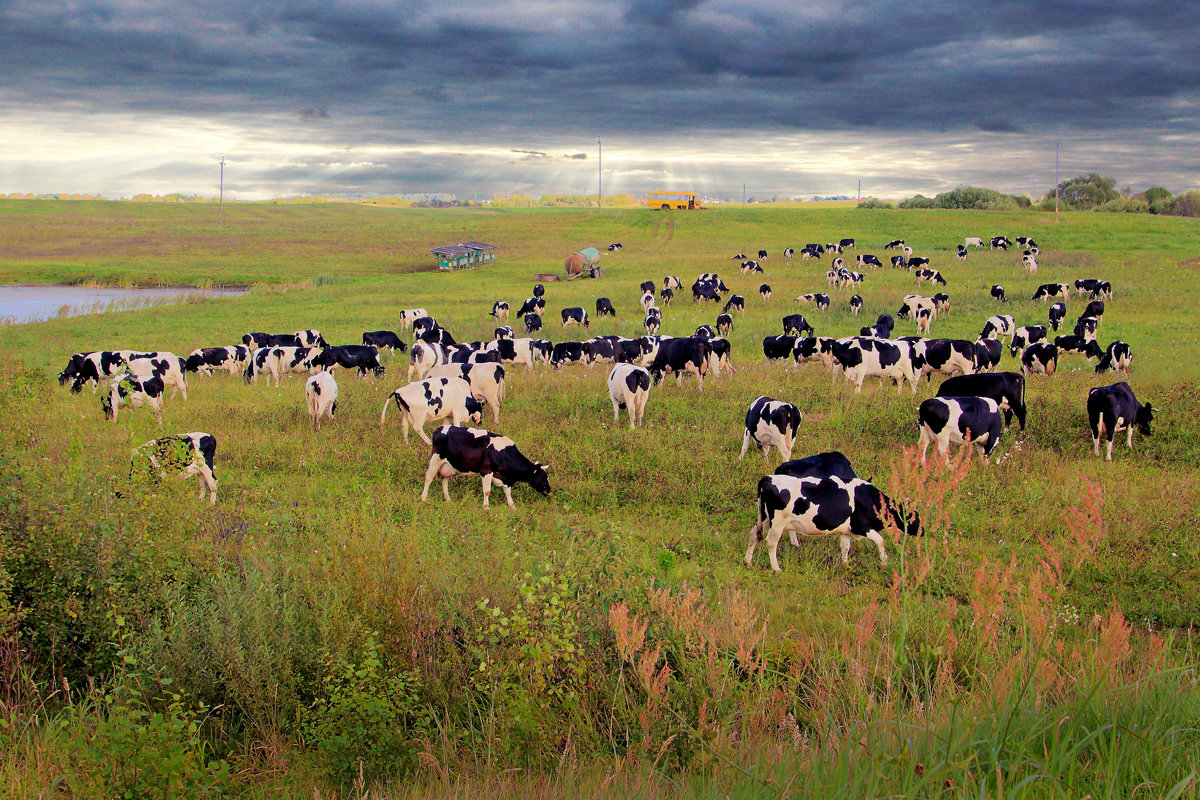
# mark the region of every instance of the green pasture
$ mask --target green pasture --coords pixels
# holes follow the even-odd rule
[[[698,796],[754,786],[780,762],[800,771],[848,770],[845,784],[871,794],[913,790],[913,770],[890,761],[849,762],[829,742],[852,733],[823,719],[857,720],[882,747],[945,757],[945,779],[976,797],[1033,776],[1041,722],[1021,717],[1022,757],[986,756],[988,779],[963,754],[1008,726],[981,710],[993,699],[1024,714],[1051,708],[1121,709],[1121,684],[1097,696],[1049,691],[1035,703],[1013,689],[1006,658],[1033,651],[1014,598],[1004,612],[999,652],[988,651],[965,608],[982,599],[979,570],[1012,563],[1022,586],[1050,550],[1069,551],[1086,480],[1101,490],[1102,535],[1065,577],[1051,608],[1066,653],[1101,646],[1093,622],[1123,611],[1139,658],[1153,637],[1166,637],[1171,670],[1150,712],[1179,743],[1126,756],[1055,750],[1064,797],[1098,790],[1084,764],[1110,763],[1126,794],[1157,769],[1164,793],[1196,768],[1196,733],[1179,733],[1172,692],[1195,686],[1192,634],[1200,619],[1200,365],[1193,348],[1200,297],[1200,228],[1192,219],[1091,213],[990,212],[724,207],[688,214],[624,210],[407,210],[347,204],[228,204],[218,225],[216,206],[0,200],[0,281],[250,287],[245,296],[4,327],[0,380],[5,604],[35,687],[101,685],[178,692],[187,708],[222,708],[205,721],[202,752],[222,757],[239,777],[205,774],[237,793],[350,785],[361,760],[369,777],[394,790],[441,775],[420,752],[462,777],[562,770],[565,746],[581,787],[606,763],[633,753],[638,718],[617,700],[630,697],[605,616],[621,600],[647,614],[648,589],[697,590],[717,618],[735,597],[747,597],[768,629],[758,648],[778,675],[724,696],[681,638],[672,663],[674,713],[693,724],[655,728],[662,768]],[[1046,305],[1029,301],[1038,283],[1104,278],[1115,286],[1097,339],[1129,341],[1135,353],[1129,384],[1156,408],[1152,437],[1118,438],[1111,464],[1093,456],[1084,405],[1088,389],[1113,382],[1080,356],[1063,356],[1058,375],[1028,379],[1028,432],[1007,430],[993,465],[974,462],[950,498],[940,557],[899,619],[847,655],[876,604],[891,604],[912,543],[890,544],[886,569],[865,542],[841,565],[835,537],[780,547],[781,574],[771,574],[761,547],[751,568],[742,565],[758,479],[776,466],[752,452],[739,461],[745,408],[762,393],[797,404],[804,416],[794,457],[835,449],[884,488],[916,441],[916,408],[941,378],[911,393],[868,380],[860,394],[819,366],[765,362],[760,343],[788,313],[804,313],[820,335],[849,336],[912,293],[949,292],[952,308],[934,322],[932,336],[974,339],[988,315],[1013,314],[1018,325],[1046,323]],[[430,449],[414,435],[403,442],[393,407],[383,431],[378,417],[389,392],[405,383],[406,357],[397,354],[378,380],[339,372],[338,418],[316,435],[307,420],[300,375],[275,388],[229,376],[189,377],[189,400],[167,399],[161,430],[145,410],[106,423],[91,389],[73,396],[53,379],[73,352],[124,348],[170,350],[239,343],[242,333],[318,328],[331,343],[360,343],[363,330],[399,329],[398,310],[423,305],[460,341],[492,338],[491,302],[522,303],[540,272],[561,274],[565,255],[617,241],[624,249],[601,256],[602,279],[547,283],[544,337],[558,343],[590,332],[558,325],[558,309],[610,297],[620,316],[591,322],[590,334],[642,334],[639,282],[678,275],[685,287],[664,311],[663,334],[687,335],[721,309],[692,303],[688,287],[700,272],[717,272],[747,303],[730,336],[736,373],[653,386],[642,430],[612,420],[605,367],[510,367],[499,424],[485,411],[484,427],[510,436],[528,457],[551,463],[549,498],[518,485],[510,511],[497,490],[485,512],[477,476],[453,478],[449,505],[434,484],[427,504],[417,501]],[[217,436],[218,509],[197,503],[192,482],[139,487],[123,500],[132,448],[164,432],[206,431]],[[901,237],[948,279],[947,288],[915,283],[904,270],[869,270],[860,289],[828,287],[827,260],[784,263],[782,249],[851,236],[865,254]],[[1,777],[31,797],[44,766],[83,795],[114,785],[61,734],[33,731],[3,740],[43,754],[45,765],[9,750]],[[329,678],[349,663],[363,707],[379,699],[373,668],[422,701],[411,708],[392,699],[386,717],[412,734],[390,750],[364,752],[357,739],[375,737],[369,718],[330,735],[338,691]],[[779,704],[821,748],[759,761],[727,739],[780,686],[789,687]],[[842,712],[818,715],[805,662],[845,676],[866,663],[872,688],[839,696]],[[450,274],[431,271],[428,248],[469,239],[497,244],[495,266]],[[965,236],[1033,235],[1041,249],[1038,274],[1025,276],[1018,251],[953,253]],[[57,698],[42,713],[82,724],[101,746],[109,700]],[[489,634],[490,608],[543,609],[562,604],[577,622],[543,614],[519,647],[509,626]],[[945,630],[957,630],[956,699],[937,706],[929,685],[952,652]],[[708,692],[724,733],[705,740],[694,712]],[[741,275],[732,254],[768,249],[764,275]],[[904,745],[905,734],[870,723],[885,718],[947,739]],[[510,653],[511,661],[480,678],[483,651]],[[814,290],[831,294],[826,313],[791,299]],[[261,763],[264,741],[289,753],[282,768]],[[951,710],[973,708],[975,729],[955,729]],[[1000,282],[1011,301],[997,304],[987,290]],[[866,304],[859,318],[846,305],[856,291]],[[1016,796],[1052,796],[1036,781]],[[922,686],[930,693],[927,711],[913,711]],[[897,320],[896,336],[916,333],[912,321]],[[1081,667],[1062,655],[1063,675]],[[1072,321],[1086,300],[1068,301]]]

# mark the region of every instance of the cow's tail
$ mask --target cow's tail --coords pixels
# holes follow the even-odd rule
[[[248,365],[243,373],[243,378],[247,384],[251,383],[254,376],[254,360],[252,356]]]
[[[385,401],[381,415],[381,429],[382,431],[385,421],[386,415],[390,402],[394,400],[398,409],[406,412],[410,409],[397,392],[393,392]]]

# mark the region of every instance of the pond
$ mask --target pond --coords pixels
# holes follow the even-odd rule
[[[0,284],[0,324],[16,324],[41,321],[55,318],[133,309],[159,305],[185,302],[198,297],[238,296],[244,293],[245,289],[235,288],[160,287],[128,289],[108,287],[90,287],[59,284]]]

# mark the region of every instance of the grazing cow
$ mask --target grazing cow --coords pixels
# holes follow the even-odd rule
[[[646,280],[648,281],[643,281],[640,285],[640,289],[643,294],[647,294],[653,295],[656,287],[655,283],[652,281]]]
[[[1089,424],[1094,444],[1094,454],[1098,457],[1101,437],[1107,441],[1106,461],[1111,461],[1114,436],[1123,428],[1127,430],[1127,446],[1132,449],[1133,430],[1135,425],[1143,436],[1151,435],[1150,424],[1153,420],[1151,403],[1139,404],[1129,384],[1123,381],[1112,385],[1090,389],[1087,399],[1087,409]]]
[[[914,252],[913,248],[906,245],[903,245],[901,248],[902,252],[906,259],[911,258]]]
[[[836,477],[846,482],[852,481],[858,478],[847,457],[839,451],[830,451],[803,458],[787,461],[779,465],[774,472],[775,475],[783,475],[795,478],[819,478]]]
[[[700,337],[706,339],[711,339],[716,336],[716,332],[711,325],[703,324],[698,326],[694,334],[694,336]]]
[[[731,311],[744,312],[745,306],[745,300],[743,296],[736,294],[731,295],[723,308],[723,312],[727,313]]]
[[[348,369],[357,369],[360,376],[365,376],[369,369],[376,377],[384,375],[384,368],[379,362],[379,356],[377,347],[367,345],[328,346],[318,354],[312,361],[313,365],[321,367],[331,372],[336,367],[342,367]]]
[[[335,416],[338,395],[338,386],[332,374],[328,371],[321,371],[310,377],[306,382],[305,393],[307,410],[316,430],[320,431],[322,418],[327,416],[331,421]]]
[[[778,336],[768,336],[763,338],[763,350],[764,354],[768,360],[777,360],[784,359],[790,356],[797,339],[795,335],[785,335]]]
[[[540,297],[529,297],[522,305],[516,315],[523,317],[528,314],[533,313],[540,314],[544,313],[545,305],[544,299]]]
[[[532,295],[536,298],[543,298],[545,293],[544,285],[540,283],[536,283],[532,290]]]
[[[1040,285],[1031,299],[1033,301],[1039,301],[1051,299],[1057,299],[1066,300],[1069,296],[1069,285],[1064,283],[1051,283]]]
[[[839,257],[835,257],[831,263],[831,268],[835,270],[840,270],[844,268],[845,262],[843,258]]]
[[[505,368],[498,363],[476,363],[474,364],[448,364],[435,367],[428,373],[427,378],[457,377],[467,381],[470,387],[472,396],[482,405],[490,407],[492,411],[493,422],[498,424],[505,386]]]
[[[674,291],[669,288],[663,288],[660,293],[660,298],[665,306],[670,306],[672,299],[673,301]]]
[[[878,268],[882,268],[882,264],[878,257],[872,254],[859,254],[856,258],[856,263],[861,266],[872,266]]]
[[[740,252],[732,257],[732,260],[745,260],[747,257],[745,253]]]
[[[647,345],[641,338],[633,339],[618,338],[614,343],[614,360],[619,363],[633,363],[637,361],[645,354]]]
[[[598,361],[611,363],[615,363],[615,345],[620,336],[601,336],[583,342],[584,363],[590,366]]]
[[[1095,293],[1102,282],[1098,279],[1078,279],[1074,281],[1074,287],[1078,295],[1091,294]]]
[[[803,249],[812,251],[818,257],[823,255],[826,249],[822,244],[813,242],[815,243],[806,243],[803,248]]]
[[[362,335],[362,345],[372,345],[379,349],[386,347],[390,349],[393,354],[398,351],[403,352],[407,349],[405,344],[401,341],[396,333],[392,331],[382,330],[378,331],[364,332]]]
[[[607,250],[610,252],[618,251],[622,249],[622,244],[618,242],[619,243],[613,243],[607,246]]]
[[[596,314],[598,318],[609,316],[617,317],[617,315],[613,306],[609,298],[605,297],[600,297],[595,301]]]
[[[1010,344],[1010,356],[1017,357],[1019,351],[1036,342],[1045,341],[1047,336],[1047,331],[1045,326],[1036,325],[1034,326],[1023,326],[1015,329]]]
[[[801,250],[801,257],[802,261],[812,259],[819,259],[821,254],[815,249],[808,245],[806,245]]]
[[[643,309],[647,309],[655,304],[654,292],[644,292],[641,296],[640,303],[643,307]]]
[[[793,248],[789,247],[784,249],[782,254],[785,260],[791,261],[794,258],[795,252]]]
[[[1011,315],[996,315],[987,319],[978,338],[985,339],[987,338],[1010,339],[1015,329],[1015,318]]]
[[[1058,349],[1054,344],[1047,342],[1037,342],[1027,346],[1021,356],[1022,372],[1025,376],[1032,374],[1052,375],[1057,369]]]
[[[887,559],[882,533],[890,524],[909,535],[921,535],[921,521],[916,513],[906,514],[888,497],[869,482],[858,478],[846,481],[836,476],[796,478],[786,475],[766,475],[759,480],[757,494],[758,518],[751,529],[744,564],[750,566],[759,541],[765,539],[771,568],[775,573],[780,571],[777,555],[779,541],[785,531],[811,538],[832,534],[838,535],[842,562],[847,565],[852,538],[868,539],[876,544],[882,565]]]
[[[901,392],[907,380],[915,396],[918,382],[911,343],[867,337],[855,337],[846,340],[832,342],[829,349],[833,359],[842,370],[847,381],[855,385],[856,393],[861,393],[862,385],[867,376],[879,377],[882,382],[891,378]]]
[[[915,257],[908,258],[908,264],[910,268],[915,269],[929,267],[930,259],[926,257]]]
[[[982,237],[965,237],[963,248],[973,246],[980,248],[984,247]]]
[[[422,342],[415,342],[410,350],[410,363],[407,373],[406,379],[412,381],[414,371],[418,381],[424,379],[431,368],[448,362],[448,358],[444,349],[439,345]]]
[[[1048,320],[1049,324],[1054,331],[1058,331],[1062,321],[1066,315],[1066,308],[1065,304],[1060,302],[1052,304],[1049,309],[1048,316]]]
[[[67,365],[58,376],[60,387],[72,380],[71,393],[78,393],[85,383],[92,382],[94,394],[102,379],[118,377],[126,372],[125,357],[130,351],[100,351],[74,354],[69,360]]]
[[[508,506],[515,508],[510,490],[518,483],[526,483],[544,495],[549,495],[551,489],[546,472],[550,465],[531,461],[522,454],[511,439],[482,429],[448,425],[444,425],[434,430],[431,456],[421,496],[423,502],[427,500],[429,487],[435,477],[440,477],[445,500],[449,503],[448,480],[454,475],[462,473],[479,474],[482,478],[483,507],[488,509],[492,484],[502,487]]]
[[[753,441],[761,451],[764,458],[768,457],[771,447],[777,448],[784,461],[790,460],[797,433],[802,420],[801,412],[793,404],[781,401],[765,396],[759,396],[750,406],[745,419],[745,428],[742,447],[739,459],[743,459],[750,444]]]
[[[148,441],[134,450],[131,457],[129,474],[131,483],[138,473],[144,474],[149,481],[156,484],[169,474],[176,474],[183,479],[196,477],[200,486],[199,500],[203,500],[207,491],[211,506],[216,504],[218,483],[215,477],[215,460],[216,438],[205,432],[192,432],[162,437]]]
[[[260,332],[252,332],[243,335],[242,340],[243,344],[252,351],[259,348],[281,346],[298,346],[295,334],[271,334]]]
[[[515,334],[514,330],[511,326],[505,325],[507,326],[498,327],[494,329],[494,340],[510,339],[515,338]]]
[[[918,378],[925,377],[930,380],[934,372],[950,375],[975,373],[976,353],[974,343],[961,339],[926,339],[916,343],[912,347],[913,362]]]
[[[940,386],[937,392],[938,397],[965,397],[970,396],[992,398],[1004,413],[1004,425],[1010,424],[1013,414],[1017,417],[1021,432],[1025,429],[1026,412],[1025,393],[1025,379],[1022,375],[1012,372],[955,376],[946,379]]]
[[[155,377],[161,379],[165,387],[171,387],[171,400],[177,394],[181,394],[183,401],[187,401],[187,389],[185,375],[186,360],[166,351],[142,352],[134,352],[122,351],[125,358],[126,370],[138,377]]]
[[[919,269],[914,273],[917,282],[926,281],[944,285],[947,283],[938,270],[926,269]]]
[[[652,336],[657,334],[661,326],[661,321],[660,317],[653,315],[647,315],[644,320],[643,326],[646,334]]]
[[[795,340],[792,350],[793,363],[797,366],[802,363],[819,360],[832,368],[833,360],[831,349],[834,339],[827,337],[800,337]]]
[[[759,290],[760,297],[765,301],[769,301],[772,294],[772,289],[770,285],[765,283],[760,285]]]
[[[237,374],[244,371],[249,362],[251,351],[243,345],[221,347],[199,348],[191,352],[185,361],[184,371],[211,375],[214,369],[224,370],[230,374]]]
[[[1002,285],[993,285],[990,290],[990,294],[992,298],[1001,302],[1006,302],[1005,290]]]
[[[839,246],[843,248],[856,248],[855,238],[842,238],[839,242]]]
[[[413,321],[412,326],[414,337],[421,338],[427,333],[438,330],[440,326],[432,316],[426,315]]]
[[[101,407],[106,419],[116,422],[120,407],[125,406],[136,408],[147,406],[154,412],[159,425],[162,425],[162,409],[165,386],[161,378],[157,377],[140,378],[127,371],[123,376],[114,379],[110,391],[101,395]]]
[[[966,246],[962,245],[957,245],[957,257],[960,262],[965,262],[967,259],[967,250]]]
[[[974,342],[975,362],[975,368],[977,372],[990,371],[999,365],[1002,356],[1003,348],[1002,343],[995,339],[980,339]]]
[[[998,402],[989,397],[967,396],[953,397],[939,396],[922,401],[918,411],[919,443],[921,454],[921,464],[925,465],[928,446],[936,441],[939,454],[947,461],[949,457],[949,446],[952,442],[969,445],[983,443],[982,455],[984,462],[997,445],[1002,434],[1004,423]]]
[[[1127,343],[1119,340],[1111,342],[1095,368],[1096,374],[1102,374],[1110,370],[1129,375],[1129,367],[1133,358],[1132,347]]]
[[[590,329],[590,324],[585,310],[581,307],[569,307],[561,310],[562,326],[565,327],[570,324],[579,324]]]
[[[764,271],[758,262],[751,260],[741,263],[741,270],[742,274],[753,273],[763,273]]]
[[[938,314],[948,313],[950,306],[950,299],[949,295],[943,292],[939,292],[934,294],[931,299],[935,310]]]
[[[923,335],[928,335],[931,329],[931,325],[934,315],[933,309],[926,307],[919,307],[915,314],[915,318],[918,334]]]
[[[542,326],[542,317],[536,313],[524,314],[523,321],[526,333],[532,333],[541,330]]]
[[[1072,334],[1055,337],[1054,344],[1060,353],[1082,355],[1088,358],[1099,358],[1103,357],[1103,352],[1093,338],[1089,338],[1079,335]]]
[[[906,295],[903,299],[902,304],[896,313],[897,317],[903,319],[911,315],[915,315],[918,310],[922,308],[927,308],[936,311],[936,307],[931,298],[918,295]]]
[[[663,289],[682,289],[682,284],[679,277],[669,275],[664,277],[663,282]]]
[[[317,370],[315,361],[319,354],[318,348],[282,347],[265,347],[255,351],[243,375],[247,382],[256,382],[259,374],[267,374],[266,385],[270,385],[273,378],[277,387],[279,384],[281,375],[295,373],[311,373]]]
[[[806,330],[810,336],[815,335],[815,330],[801,314],[790,314],[782,318],[783,333],[786,335],[793,333],[796,335],[802,335]]]
[[[839,254],[843,253],[844,249],[841,244],[837,243],[828,243],[824,246],[827,251],[834,252]]]
[[[824,310],[829,308],[831,302],[828,294],[824,293],[806,293],[795,298],[795,302],[813,302],[819,310]]]
[[[619,409],[626,409],[631,431],[635,429],[637,425],[641,424],[651,385],[651,377],[647,369],[628,363],[616,364],[608,378],[608,386],[614,413],[614,423],[619,421]]]
[[[717,316],[714,327],[717,333],[724,336],[728,334],[732,327],[733,319],[731,315],[727,313],[722,313]]]
[[[863,300],[861,296],[855,293],[849,300],[849,308],[852,313],[857,316],[863,308]]]
[[[885,313],[878,315],[874,328],[879,331],[878,338],[889,338],[894,328],[895,323],[894,318],[890,315]]]
[[[884,246],[884,250],[889,250],[901,248],[905,246],[905,242],[901,239],[891,241]]]
[[[720,302],[722,298],[715,288],[710,284],[698,281],[692,285],[693,302],[698,302],[702,300],[707,301]]]
[[[424,308],[415,308],[411,309],[404,309],[399,312],[400,324],[402,329],[406,329],[411,327],[417,319],[423,318],[429,316],[428,311]]]
[[[710,338],[709,363],[714,375],[719,377],[722,368],[727,369],[732,373],[736,371],[730,359],[732,346],[728,339],[721,336]]]
[[[542,341],[528,338],[520,338],[511,340],[498,340],[484,345],[484,351],[494,353],[499,356],[501,363],[521,363],[531,370],[538,355],[539,348],[535,345],[535,341]],[[431,364],[426,370],[430,369],[438,364]],[[420,377],[424,377],[426,372],[422,372]]]
[[[550,359],[550,363],[553,369],[558,370],[564,365],[575,363],[582,363],[584,359],[583,342],[561,342],[554,345]]]
[[[1086,316],[1081,316],[1077,321],[1074,327],[1074,334],[1084,339],[1091,340],[1095,340],[1099,321],[1096,317]]]
[[[1112,299],[1113,295],[1113,291],[1112,284],[1107,281],[1100,281],[1099,285],[1090,293],[1090,297],[1094,299],[1105,298]]]
[[[1033,255],[1023,255],[1022,259],[1022,263],[1027,275],[1032,275],[1037,273],[1038,269],[1038,265],[1036,260]]]
[[[762,260],[766,259],[768,254],[765,249],[760,249],[758,252],[758,258]]]
[[[990,239],[991,249],[1007,250],[1014,243],[1005,236],[995,236]]]
[[[1103,300],[1096,299],[1089,302],[1080,316],[1081,318],[1090,317],[1095,318],[1098,324],[1101,324],[1105,309],[1105,304]]]
[[[435,327],[425,330],[417,336],[418,339],[429,344],[438,344],[446,346],[451,346],[457,344],[448,330],[439,326],[435,325]]]
[[[405,442],[408,442],[408,432],[410,425],[427,444],[431,442],[424,430],[425,421],[435,421],[449,417],[454,425],[460,425],[469,419],[479,425],[482,419],[482,406],[474,397],[469,383],[461,377],[440,377],[427,379],[407,384],[391,393],[385,401],[381,415],[381,431],[384,426],[389,405],[393,400],[402,414],[402,429]]]
[[[494,321],[498,322],[502,320],[507,320],[510,308],[508,303],[504,301],[495,301],[492,308],[491,315]]]
[[[897,255],[890,258],[890,263],[893,268],[902,268],[906,269],[910,266],[903,255]]]
[[[699,392],[703,390],[703,379],[708,369],[708,357],[712,346],[701,337],[685,337],[683,338],[665,339],[661,341],[649,369],[654,384],[660,383],[666,371],[676,373],[677,385],[681,385],[683,376],[687,374],[696,376]]]

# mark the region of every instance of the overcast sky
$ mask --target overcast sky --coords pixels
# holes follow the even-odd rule
[[[1017,0],[997,3],[956,0],[624,0],[430,0],[270,0],[240,4],[207,0],[0,0],[0,192],[92,192],[115,198],[142,192],[217,195],[220,156],[225,156],[225,196],[248,199],[294,195],[449,193],[468,199],[497,193],[594,192],[602,169],[605,193],[686,188],[718,196],[796,197],[862,192],[883,197],[931,194],[965,183],[1039,196],[1054,184],[1055,142],[1060,140],[1063,178],[1094,170],[1140,190],[1158,183],[1176,192],[1200,186],[1200,4],[1192,0]]]

